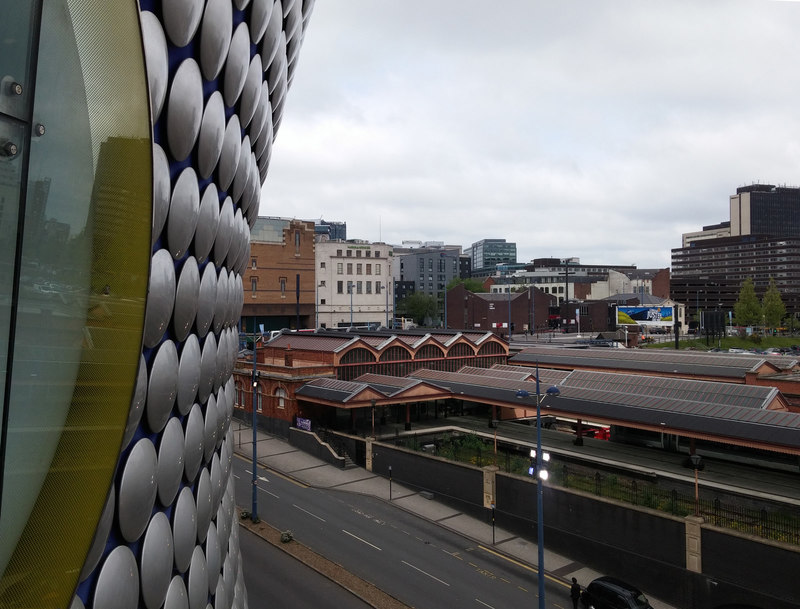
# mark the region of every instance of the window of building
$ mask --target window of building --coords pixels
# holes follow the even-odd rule
[[[343,294],[343,281],[337,281],[337,293],[339,294]]]
[[[285,291],[286,293],[286,281],[287,281],[286,277],[279,277],[281,297],[284,298],[286,297]]]
[[[251,291],[254,296],[256,295],[257,291],[257,279],[258,278],[255,277],[251,278]]]
[[[322,261],[321,263],[320,261],[320,268],[322,269],[326,269],[326,262]]]
[[[257,259],[254,257],[252,257],[251,260],[251,268],[254,270],[258,269],[257,268]]]
[[[296,253],[299,253],[300,247],[300,231],[295,229],[294,233],[294,237],[295,247]]]
[[[347,284],[347,292],[348,294],[352,294],[353,288],[353,283],[352,281],[348,281]]]
[[[347,263],[347,273],[348,275],[352,275],[353,273],[353,264],[351,263]]]
[[[244,392],[241,383],[235,383],[235,395],[236,393],[235,403],[236,407],[240,408],[244,408]]]
[[[371,275],[372,273],[372,264],[366,264],[366,270],[365,268],[366,274],[367,275]]]
[[[326,282],[325,280],[321,280],[319,284],[319,287],[324,287],[326,286]]]
[[[336,251],[336,255],[339,257],[343,256],[342,255],[342,251],[341,249],[337,249]]]
[[[372,292],[372,282],[368,281],[366,283],[366,294],[371,294]]]
[[[343,263],[339,262],[338,264],[337,262],[337,274],[341,275],[342,273],[343,275]]]
[[[358,294],[362,294],[362,290],[363,286],[362,285],[362,281],[357,281],[356,284],[356,293]]]
[[[377,249],[374,253],[374,257],[380,257],[380,251],[378,250]]]
[[[362,251],[360,250],[356,250],[356,257],[361,257],[362,253]]]
[[[262,412],[262,389],[260,385],[254,388],[255,393],[256,407],[257,412]]]
[[[321,305],[325,305],[326,304],[326,300],[327,299],[323,298],[319,300]]]
[[[371,250],[367,250],[365,255],[367,256],[365,257],[371,257]]]
[[[356,266],[356,273],[357,275],[361,275],[362,274],[363,266],[360,262]]]
[[[277,388],[275,392],[277,408],[281,409],[285,409],[285,402],[287,395],[286,391],[282,388]]]
[[[347,250],[347,257],[352,257],[352,250]]]
[[[375,284],[375,289],[376,293],[380,293],[380,292],[382,288],[381,281],[376,281]]]
[[[375,267],[375,273],[376,275],[380,275],[381,273],[381,264],[376,264]]]

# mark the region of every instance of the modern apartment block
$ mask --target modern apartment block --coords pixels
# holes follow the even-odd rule
[[[423,246],[416,248],[395,248],[394,253],[393,276],[398,285],[408,286],[410,282],[413,286],[412,293],[420,293],[432,296],[439,302],[440,312],[443,318],[444,312],[444,295],[447,284],[455,278],[460,277],[460,262],[461,252],[459,246],[446,246],[442,245],[433,247],[429,246]]]
[[[241,329],[249,333],[263,325],[264,330],[313,328],[315,324],[315,228],[313,222],[293,219],[273,217],[257,217],[251,233],[250,255],[244,278],[244,300]]]
[[[517,261],[517,252],[516,243],[508,242],[504,239],[483,239],[472,244],[469,248],[465,248],[465,253],[468,254],[472,262],[471,264],[472,276],[479,276],[481,277],[494,274],[496,266],[503,263],[508,264],[515,264]]]
[[[782,187],[766,184],[754,184],[738,188],[736,194],[730,196],[730,220],[706,227],[701,231],[683,235],[683,246],[672,250],[672,266],[670,289],[672,299],[686,304],[688,318],[694,318],[699,311],[720,310],[724,312],[732,311],[745,278],[752,278],[758,295],[762,295],[769,284],[770,278],[774,279],[789,313],[800,313],[800,188]]]
[[[393,247],[384,243],[358,240],[317,242],[315,250],[316,270],[317,328],[344,328],[352,326],[385,326],[393,321],[394,302],[391,268],[393,256]]]

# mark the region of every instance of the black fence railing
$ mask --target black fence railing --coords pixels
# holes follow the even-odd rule
[[[724,500],[710,494],[709,489],[702,489],[702,495],[696,500],[693,492],[638,478],[583,465],[554,461],[548,464],[549,485],[581,491],[624,503],[658,510],[681,517],[697,513],[713,525],[768,539],[800,546],[800,511],[792,506],[766,501],[753,508],[753,497],[744,497],[740,504],[728,494]],[[435,437],[427,436],[420,438],[413,436],[394,440],[397,444],[459,462],[472,464],[479,467],[495,465],[501,470],[509,473],[527,475],[531,459],[521,454],[518,448],[510,445],[494,447],[489,440],[473,435],[444,433]]]

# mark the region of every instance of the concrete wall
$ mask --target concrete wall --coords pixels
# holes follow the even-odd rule
[[[587,565],[598,571],[629,580],[653,596],[686,609],[796,609],[800,591],[797,575],[800,570],[800,548],[701,524],[698,544],[686,542],[698,522],[692,517],[680,518],[654,510],[617,503],[585,493],[546,486],[543,500],[545,545],[549,549]],[[385,477],[391,464],[393,480],[410,487],[432,492],[437,498],[471,514],[489,518],[489,510],[484,507],[484,490],[491,491],[483,477],[487,470],[376,442],[372,444],[372,471]],[[498,472],[494,477],[497,526],[529,539],[536,539],[536,506],[535,485],[532,479]],[[687,568],[687,562],[694,562],[702,572],[696,574]]]
[[[433,492],[436,498],[455,506],[459,509],[473,513],[483,510],[483,472],[480,468],[451,462],[421,453],[385,444],[373,443],[372,472],[388,477],[389,466],[392,466],[392,477],[394,481],[413,488]]]

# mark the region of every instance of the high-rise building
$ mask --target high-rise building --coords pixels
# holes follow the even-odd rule
[[[473,276],[484,276],[493,274],[497,265],[502,263],[513,264],[517,263],[517,256],[516,243],[508,242],[504,239],[484,239],[474,243],[465,251],[469,253],[472,261],[472,270]]]
[[[730,196],[730,232],[731,236],[748,235],[763,235],[775,237],[800,237],[800,188],[775,186],[768,184],[755,184],[738,188],[736,194]]]
[[[800,313],[800,202],[800,188],[780,187],[767,184],[754,184],[738,188],[736,194],[730,196],[730,220],[704,227],[702,231],[684,234],[681,248],[672,249],[672,264],[670,291],[673,300],[685,303],[688,317],[697,321],[698,312],[714,310],[731,313],[745,278],[752,278],[758,295],[762,295],[773,278],[789,313]]]
[[[446,246],[442,245],[432,246],[423,245],[418,247],[395,248],[394,252],[395,258],[393,269],[394,280],[405,287],[404,292],[425,294],[433,297],[437,300],[441,318],[444,319],[444,301],[447,284],[455,278],[460,278],[461,248],[457,246]],[[409,290],[409,282],[413,283],[413,290]]]
[[[250,265],[250,232],[259,210],[260,192],[313,2],[127,2],[51,0],[0,4],[0,337],[0,607],[73,608],[247,607],[231,475],[234,380],[245,269]]]

